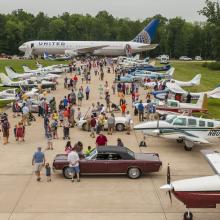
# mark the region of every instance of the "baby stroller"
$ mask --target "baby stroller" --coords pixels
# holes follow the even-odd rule
[[[36,119],[34,115],[30,112],[29,113],[29,121],[32,122],[32,121],[36,121]]]
[[[120,107],[117,105],[113,103],[112,102],[111,108],[114,109],[112,110],[116,112],[120,111]]]

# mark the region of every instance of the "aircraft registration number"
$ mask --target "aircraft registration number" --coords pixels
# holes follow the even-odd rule
[[[220,136],[220,130],[210,130],[208,134],[208,136]]]

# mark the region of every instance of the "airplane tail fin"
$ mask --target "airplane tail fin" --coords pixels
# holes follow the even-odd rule
[[[136,54],[133,58],[136,60],[139,60],[140,58],[140,54]]]
[[[137,36],[131,41],[141,43],[147,44],[150,44],[153,40],[158,26],[159,24],[159,19],[153,19]]]
[[[6,66],[5,69],[6,72],[10,79],[14,79],[19,78],[19,74],[18,74],[10,67]]]
[[[196,104],[197,107],[203,109],[201,110],[206,110],[207,112],[208,108],[208,98],[206,93],[205,93],[201,95],[200,96]]]
[[[31,72],[31,70],[28,66],[24,65],[23,66],[24,72]]]
[[[208,97],[213,98],[220,98],[220,87],[215,88],[214,90],[207,92]]]
[[[175,69],[176,68],[172,67],[165,73],[170,77],[172,77],[174,73]]]
[[[5,73],[0,73],[0,78],[3,85],[10,85],[12,82],[9,77],[4,74]]]
[[[201,78],[201,74],[197,74],[191,81],[192,84],[196,86],[200,85]]]

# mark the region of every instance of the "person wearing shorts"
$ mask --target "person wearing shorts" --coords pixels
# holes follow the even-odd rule
[[[41,152],[41,147],[38,147],[36,152],[34,154],[32,160],[32,164],[34,167],[35,174],[37,178],[37,181],[40,181],[41,180],[40,173],[42,169],[42,168],[45,164],[45,157],[43,152]]]
[[[73,148],[71,152],[68,154],[69,170],[71,177],[71,181],[74,182],[74,177],[76,173],[77,177],[77,182],[80,182],[80,178],[79,176],[80,172],[79,163],[79,157],[78,153],[77,153],[75,148]]]

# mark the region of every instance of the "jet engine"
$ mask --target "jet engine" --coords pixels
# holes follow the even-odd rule
[[[65,55],[71,57],[77,56],[78,54],[78,52],[77,51],[69,50],[65,50]]]

